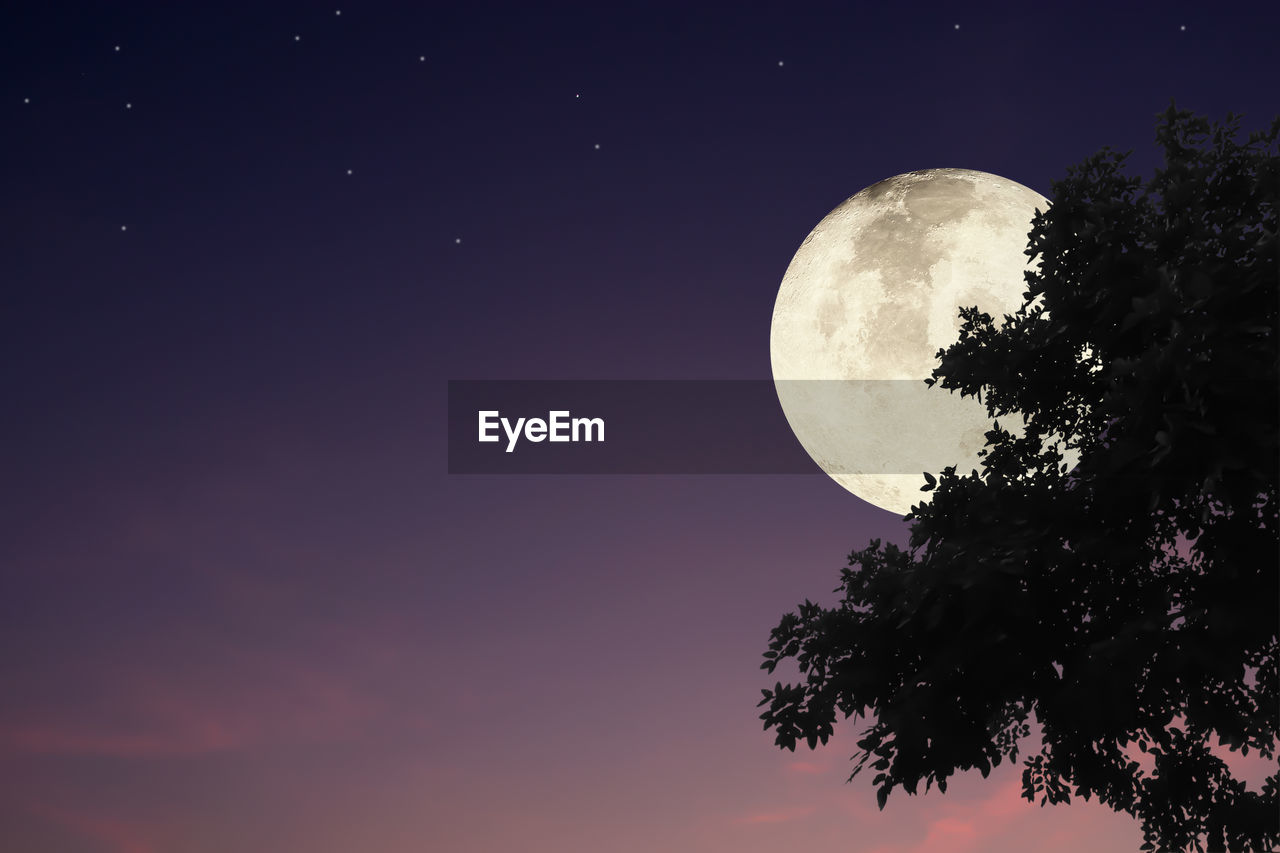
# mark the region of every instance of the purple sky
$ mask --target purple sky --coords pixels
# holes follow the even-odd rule
[[[5,403],[0,421],[0,848],[34,853],[467,852],[1025,851],[1136,850],[1137,825],[1092,804],[1042,809],[1019,799],[1017,769],[953,781],[946,796],[893,797],[880,813],[866,779],[846,786],[854,729],[817,752],[781,753],[756,718],[768,630],[802,598],[829,602],[848,553],[873,538],[905,542],[907,526],[820,476],[447,476],[444,465],[447,379],[767,379],[769,316],[783,271],[807,231],[848,195],[891,174],[945,165],[995,172],[1039,191],[1101,145],[1134,150],[1134,169],[1152,170],[1154,117],[1170,103],[1259,127],[1275,112],[1274,13],[1177,2],[1140,14],[1113,3],[974,13],[950,4],[894,4],[861,13],[833,5],[750,7],[341,5],[195,7],[190,4],[18,4],[0,26],[0,387]]]

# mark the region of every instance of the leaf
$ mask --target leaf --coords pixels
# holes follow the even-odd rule
[[[919,489],[922,491],[931,491],[936,485],[936,478],[927,472],[923,472],[926,484]]]

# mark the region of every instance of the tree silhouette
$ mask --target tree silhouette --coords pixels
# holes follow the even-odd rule
[[[1043,731],[1037,752],[1023,760],[1023,796],[1044,805],[1092,798],[1141,820],[1145,849],[1273,850],[1280,842],[1280,783],[1273,773],[1258,791],[1234,778],[1222,756],[1229,750],[1274,760],[1280,707],[1277,636],[1280,616],[1278,303],[1277,222],[1280,119],[1240,143],[1238,116],[1216,123],[1170,106],[1156,124],[1165,163],[1148,183],[1122,173],[1125,156],[1104,148],[1053,184],[1051,206],[1034,218],[1027,255],[1039,259],[1020,310],[1000,325],[974,308],[963,309],[960,340],[944,351],[929,384],[982,399],[995,419],[979,473],[924,475],[933,500],[912,508],[909,549],[874,540],[841,570],[841,603],[828,610],[807,600],[773,629],[763,669],[794,659],[802,681],[764,691],[762,720],[782,748],[826,743],[838,716],[866,721],[852,778],[870,763],[881,809],[893,788],[943,790],[954,772],[1015,761],[1034,720]],[[998,426],[1013,411],[1028,418],[1022,436]],[[1073,469],[1063,459],[1069,449],[1080,454]]]

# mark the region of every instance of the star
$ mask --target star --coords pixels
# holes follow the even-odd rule
[[[780,60],[777,63],[779,67],[783,67],[784,66],[784,62]]]
[[[300,35],[296,35],[294,36],[295,42],[299,42],[300,40]]]
[[[122,224],[121,229],[122,232],[127,230],[127,226]]]
[[[601,147],[599,143],[594,144],[594,150],[599,150]]]
[[[462,242],[460,237],[456,237],[458,238],[455,238],[455,244],[459,244]]]
[[[350,176],[351,175],[353,174],[353,170],[351,169],[347,169],[346,172],[346,174]]]
[[[960,28],[960,26],[958,23],[954,25],[954,29],[957,30],[961,29]]]
[[[339,10],[335,10],[335,14],[336,16],[340,16],[342,14],[340,8]]]
[[[30,99],[28,98],[24,98],[23,100],[24,104],[28,104],[30,103]]]
[[[126,109],[130,109],[132,108],[132,104],[130,103],[126,103],[125,107]]]
[[[419,56],[420,62],[425,62],[425,56]]]
[[[1181,25],[1180,28],[1181,31],[1185,31],[1186,30],[1186,26],[1185,25]]]
[[[119,52],[121,49],[122,48],[118,45],[114,46],[114,52]]]
[[[580,99],[580,93],[576,93],[575,95],[575,99]]]

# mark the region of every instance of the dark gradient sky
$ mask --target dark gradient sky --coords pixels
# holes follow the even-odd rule
[[[1136,825],[1090,804],[1041,810],[1018,799],[1016,770],[954,783],[946,796],[894,797],[880,813],[864,779],[846,787],[852,730],[818,753],[779,753],[756,719],[767,631],[800,599],[829,600],[847,553],[875,537],[904,542],[906,526],[819,476],[447,476],[444,404],[448,379],[767,379],[769,317],[783,271],[807,231],[848,195],[891,174],[945,165],[995,172],[1039,191],[1101,145],[1134,150],[1133,169],[1150,174],[1155,115],[1170,103],[1261,128],[1277,110],[1274,50],[1280,15],[1261,4],[1036,4],[977,11],[953,4],[644,6],[337,4],[9,4],[0,23],[0,670],[0,848],[31,853],[663,851],[983,851],[1136,849]]]

